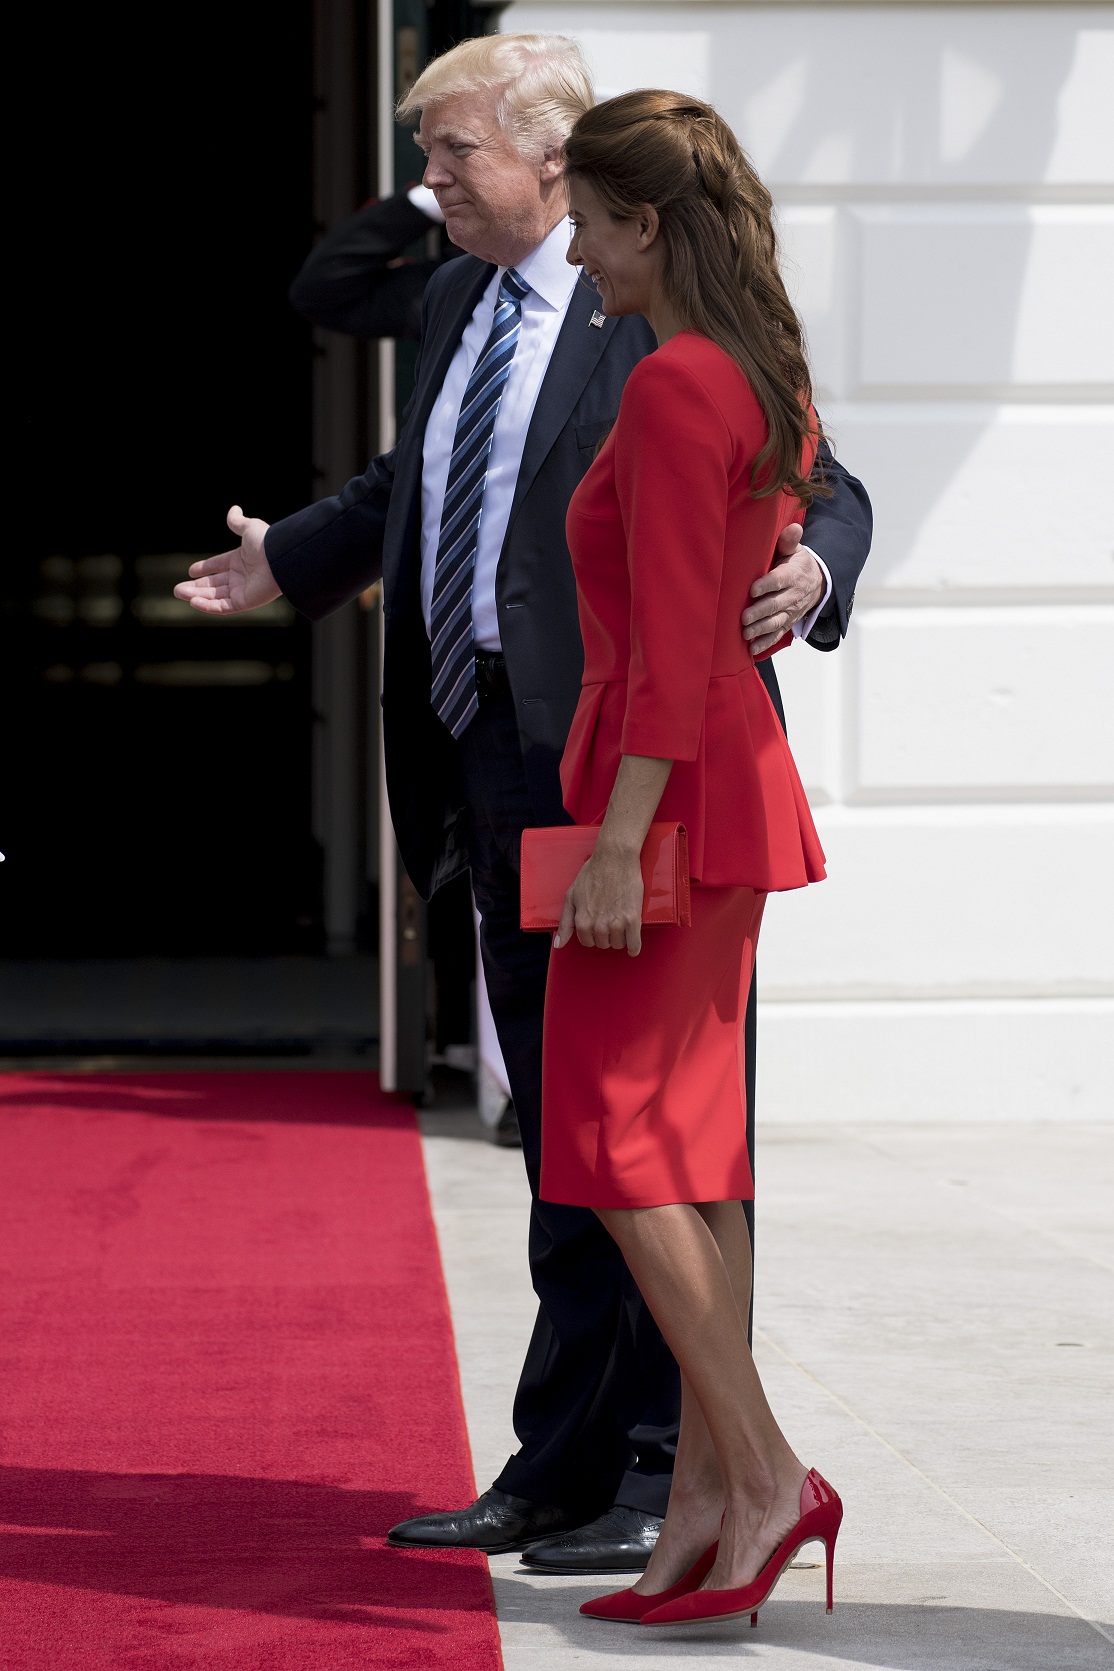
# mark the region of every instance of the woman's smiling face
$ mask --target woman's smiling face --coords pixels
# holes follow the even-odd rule
[[[590,184],[578,176],[568,181],[569,215],[574,231],[567,258],[571,264],[580,266],[599,291],[602,311],[609,316],[649,313],[661,254],[657,215],[648,205],[629,219],[615,219]]]

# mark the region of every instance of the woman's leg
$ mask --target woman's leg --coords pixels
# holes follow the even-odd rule
[[[798,1517],[800,1493],[806,1472],[778,1427],[767,1402],[749,1350],[739,1299],[749,1292],[749,1245],[739,1203],[719,1202],[694,1206],[681,1204],[642,1209],[596,1209],[617,1243],[680,1368],[689,1397],[684,1454],[679,1447],[678,1464],[684,1470],[675,1513],[672,1496],[662,1536],[666,1541],[662,1556],[635,1588],[653,1592],[681,1576],[674,1568],[697,1526],[709,1519],[709,1443],[719,1471],[725,1511],[718,1558],[706,1584],[711,1588],[735,1587],[751,1580]]]
[[[724,1486],[712,1439],[694,1392],[682,1373],[681,1419],[668,1514],[645,1574],[634,1586],[639,1593],[654,1594],[677,1582],[718,1534],[725,1506]],[[740,1203],[727,1202],[696,1205],[715,1239],[726,1269],[735,1305],[745,1331],[750,1308],[752,1273],[751,1248],[744,1215]]]
[[[725,1500],[719,1465],[704,1418],[691,1387],[682,1374],[680,1430],[666,1516],[646,1570],[633,1587],[641,1594],[657,1594],[677,1582],[718,1535]]]

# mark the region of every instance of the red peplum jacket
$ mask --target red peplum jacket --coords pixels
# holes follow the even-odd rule
[[[583,686],[561,766],[564,805],[578,824],[601,823],[623,753],[675,761],[656,819],[682,821],[688,830],[691,874],[702,884],[785,891],[824,878],[824,857],[788,744],[741,631],[740,618],[754,581],[771,567],[780,530],[803,514],[791,494],[754,498],[750,488],[751,468],[768,435],[764,414],[739,366],[707,338],[684,331],[638,364],[628,379],[616,424],[570,502],[566,528],[576,576],[585,658]]]

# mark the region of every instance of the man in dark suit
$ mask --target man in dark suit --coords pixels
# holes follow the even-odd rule
[[[590,1211],[539,1202],[541,1034],[549,939],[518,930],[518,846],[523,827],[566,822],[557,770],[578,695],[582,664],[575,589],[563,528],[569,500],[615,415],[630,368],[657,343],[642,317],[602,318],[596,297],[563,261],[567,235],[559,145],[592,95],[585,68],[573,43],[555,37],[499,36],[464,43],[426,69],[407,101],[421,115],[418,142],[452,242],[470,253],[433,273],[424,296],[420,362],[397,446],[338,494],[270,527],[233,507],[228,524],[242,538],[238,548],[195,565],[177,592],[203,611],[229,613],[284,595],[313,619],[344,605],[382,571],[385,612],[383,723],[388,794],[407,872],[424,896],[470,865],[489,993],[519,1117],[533,1196],[529,1258],[540,1307],[513,1409],[520,1446],[492,1487],[467,1509],[409,1520],[391,1532],[394,1543],[520,1550],[537,1570],[636,1570],[648,1560],[667,1501],[679,1406],[676,1369],[612,1242]],[[823,450],[832,498],[817,501],[804,524],[807,542],[758,583],[742,629],[757,650],[797,624],[818,647],[834,646],[845,632],[855,584],[869,548],[870,515],[865,493]],[[762,671],[776,704],[776,682],[769,662]]]

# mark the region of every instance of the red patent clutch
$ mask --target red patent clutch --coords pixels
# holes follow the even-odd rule
[[[556,930],[568,890],[583,865],[592,855],[599,835],[599,826],[565,826],[524,829],[521,845],[521,926],[522,930]],[[642,924],[691,925],[687,834],[683,824],[661,822],[651,824],[640,856],[645,890],[642,915]]]

